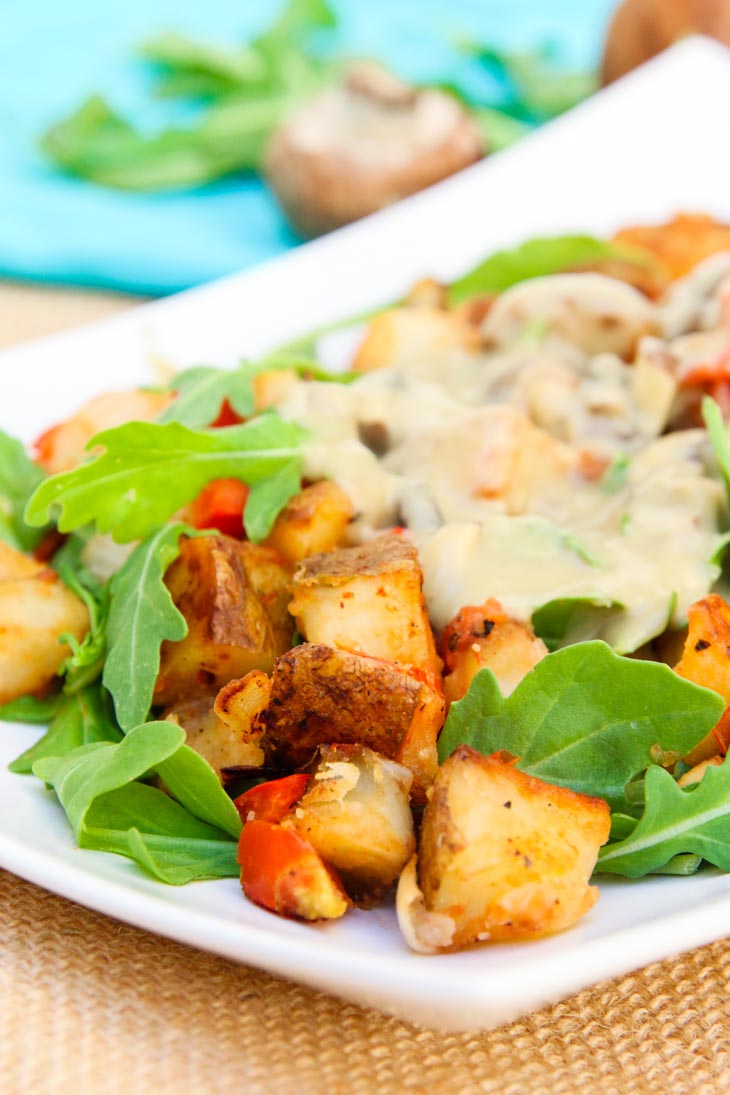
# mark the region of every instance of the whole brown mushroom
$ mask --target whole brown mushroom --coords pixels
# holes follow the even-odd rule
[[[438,90],[418,90],[370,61],[351,65],[340,83],[325,90],[294,114],[272,135],[264,159],[264,172],[295,230],[306,237],[319,235],[360,218],[428,186],[479,160],[484,152],[480,134],[456,99]]]
[[[607,33],[603,56],[601,76],[604,84],[610,83],[659,53],[684,37],[697,33],[712,36],[730,47],[730,0],[624,0],[615,13]]]

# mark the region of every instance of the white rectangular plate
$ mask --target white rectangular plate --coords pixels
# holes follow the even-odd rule
[[[164,356],[179,368],[194,363],[229,364],[340,317],[400,296],[415,279],[427,274],[449,280],[499,246],[515,244],[533,235],[572,231],[610,232],[624,223],[661,220],[679,210],[705,211],[730,220],[730,52],[700,39],[687,42],[502,155],[378,215],[252,271],[85,328],[15,349],[0,356],[0,427],[27,440],[101,390],[151,381],[151,356]],[[410,952],[398,932],[392,907],[352,913],[332,925],[313,927],[279,919],[247,903],[234,879],[171,889],[147,879],[130,863],[118,857],[75,849],[60,807],[38,781],[9,774],[5,765],[37,736],[38,729],[0,725],[0,865],[42,886],[130,923],[423,1024],[454,1030],[497,1025],[593,983],[725,935],[730,918],[730,877],[710,871],[689,879],[655,878],[638,883],[602,882],[599,904],[577,927],[557,937],[530,944],[488,945],[460,954],[424,958]]]

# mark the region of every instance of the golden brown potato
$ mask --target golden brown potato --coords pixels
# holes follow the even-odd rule
[[[226,779],[225,769],[243,767],[262,766],[264,758],[263,751],[254,734],[243,732],[243,720],[223,722],[214,709],[212,697],[207,696],[185,700],[173,705],[164,712],[163,719],[174,722],[186,731],[186,744],[200,754],[216,771],[225,783]]]
[[[297,372],[292,369],[271,369],[256,375],[252,381],[256,411],[259,412],[278,405],[284,401],[291,393],[293,389],[300,381]]]
[[[90,627],[87,608],[61,581],[54,571],[0,542],[0,705],[25,694],[39,694],[46,690],[63,662],[71,653],[68,645],[59,643],[59,636],[66,633],[81,641]]]
[[[366,372],[382,368],[401,368],[421,364],[425,361],[441,361],[453,351],[475,352],[480,344],[477,330],[456,312],[447,312],[439,308],[417,307],[404,307],[391,309],[372,318],[352,365],[353,371]]]
[[[346,492],[333,481],[322,480],[304,488],[301,492],[291,499],[280,513],[266,542],[291,564],[295,564],[314,554],[330,552],[342,545],[348,524],[354,516],[354,509]]]
[[[44,432],[36,442],[37,460],[50,475],[73,468],[88,455],[85,448],[88,441],[98,433],[130,421],[150,421],[156,418],[173,397],[171,393],[137,390],[104,393],[85,404],[75,415]]]
[[[724,762],[724,758],[716,755],[708,758],[695,765],[680,777],[677,782],[679,786],[683,788],[695,786],[702,781],[708,768],[721,766]]]
[[[609,809],[606,802],[554,786],[520,772],[506,753],[485,757],[463,744],[442,766],[432,788],[423,819],[417,865],[413,861],[399,883],[397,903],[399,923],[409,944],[418,951],[452,950],[479,941],[535,938],[570,927],[593,906],[599,893],[588,884],[600,847],[609,838]]]
[[[254,668],[270,671],[278,654],[288,647],[289,640],[278,634],[271,617],[262,604],[246,565],[246,551],[243,545],[229,537],[214,535],[182,540],[180,554],[167,571],[165,581],[173,599],[188,623],[188,635],[179,642],[166,642],[162,645],[160,668],[153,699],[154,705],[167,706],[184,698],[214,693],[230,680],[241,677]]]
[[[309,763],[317,746],[327,744],[362,744],[406,766],[414,775],[413,796],[420,801],[438,770],[436,740],[444,720],[444,702],[433,677],[423,671],[325,646],[304,643],[277,660],[272,679],[270,702],[262,717],[265,730],[264,749],[276,763],[290,768]]]
[[[457,615],[446,627],[442,636],[441,649],[445,667],[444,692],[447,704],[460,699],[466,694],[473,678],[480,669],[489,668],[495,674],[503,695],[509,696],[523,678],[547,653],[547,648],[541,639],[537,638],[529,626],[508,616],[497,600],[490,599],[482,605],[462,608]]]
[[[295,628],[294,621],[288,610],[291,593],[292,568],[273,547],[244,541],[239,543],[239,549],[247,575],[262,606],[271,620],[274,631],[277,654],[285,651],[291,647]]]
[[[289,610],[296,619],[298,629],[309,642],[329,645],[408,665],[441,669],[422,591],[423,576],[415,548],[403,537],[392,532],[360,546],[309,557],[295,572],[292,585],[293,595]]]
[[[714,729],[684,758],[688,764],[695,765],[713,755],[726,753],[730,740],[730,606],[719,595],[711,594],[691,606],[688,611],[688,632],[682,657],[674,668],[679,675],[697,684],[718,692],[729,706]]]
[[[409,795],[413,775],[407,768],[361,745],[327,745],[321,747],[313,776],[303,796],[282,821],[282,826],[295,829],[305,835],[325,862],[335,867],[350,897],[363,908],[377,903],[391,887],[416,848]]]
[[[662,225],[628,227],[618,232],[614,238],[616,243],[625,244],[648,251],[666,267],[672,278],[679,278],[686,274],[702,261],[717,252],[730,249],[730,225],[723,224],[704,214],[681,214]]]

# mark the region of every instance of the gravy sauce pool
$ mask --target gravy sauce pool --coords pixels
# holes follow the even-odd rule
[[[417,546],[424,571],[424,589],[434,627],[442,629],[461,607],[496,597],[510,614],[525,621],[550,601],[579,598],[595,606],[585,637],[602,637],[620,652],[631,652],[667,628],[683,625],[689,605],[706,594],[720,574],[716,558],[727,522],[725,495],[704,430],[684,427],[681,376],[700,357],[730,342],[718,298],[727,293],[727,280],[708,276],[703,263],[655,306],[626,284],[597,274],[558,275],[524,282],[501,295],[471,346],[456,315],[452,340],[442,334],[430,347],[422,336],[434,314],[425,309],[397,309],[380,323],[376,318],[366,339],[380,339],[376,364],[350,385],[291,380],[277,410],[310,430],[304,475],[336,479],[350,495],[357,510],[351,538],[361,540],[395,524],[407,527]]]

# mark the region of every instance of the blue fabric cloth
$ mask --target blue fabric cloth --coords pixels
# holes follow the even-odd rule
[[[150,195],[117,192],[62,175],[35,148],[36,135],[93,91],[102,91],[121,112],[151,128],[171,122],[175,106],[152,102],[150,74],[134,54],[135,45],[155,32],[173,29],[223,42],[244,39],[268,25],[280,5],[276,0],[243,3],[232,0],[207,0],[199,4],[180,4],[179,0],[127,0],[123,3],[101,4],[96,0],[6,2],[3,6],[0,59],[0,275],[157,294],[171,292],[241,269],[298,243],[263,185],[254,176],[239,176],[196,190]],[[509,48],[527,48],[547,42],[555,43],[566,62],[582,65],[595,61],[613,0],[457,0],[447,5],[440,0],[333,0],[341,19],[340,44],[349,52],[380,57],[407,77],[422,79],[449,78],[458,62],[449,42],[461,32]]]

